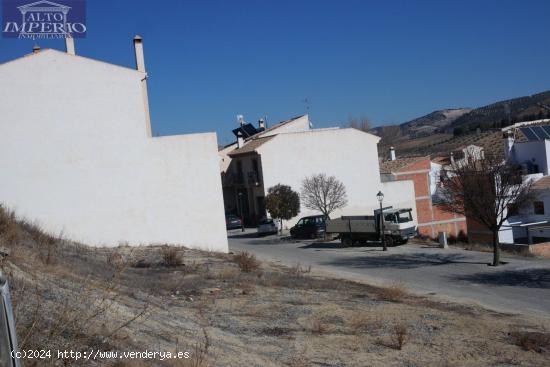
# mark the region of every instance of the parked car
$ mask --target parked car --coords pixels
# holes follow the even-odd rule
[[[291,238],[309,238],[311,239],[321,237],[325,234],[325,217],[322,215],[318,215],[316,216],[310,216],[301,218],[290,230]]]
[[[238,217],[234,215],[230,214],[226,214],[226,229],[229,230],[236,229],[240,229],[243,227],[243,223],[241,219]]]
[[[260,220],[258,227],[257,232],[259,236],[263,235],[276,234],[278,233],[278,227],[276,223],[273,219],[269,218],[265,218],[265,219]]]

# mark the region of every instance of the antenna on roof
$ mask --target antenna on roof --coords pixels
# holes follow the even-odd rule
[[[307,96],[300,102],[305,103],[306,107],[306,113],[309,114],[310,106],[310,101],[308,97]]]
[[[241,125],[239,126],[243,126],[245,124],[244,117],[242,114],[238,114],[240,115],[237,115],[237,122]]]

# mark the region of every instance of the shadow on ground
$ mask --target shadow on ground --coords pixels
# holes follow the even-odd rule
[[[382,251],[382,247],[380,243],[376,242],[365,244],[358,246],[344,246],[339,242],[315,242],[301,246],[299,247],[302,249],[319,249],[317,250],[326,249],[337,249],[342,250],[349,249],[354,250],[352,249],[361,250],[367,248],[366,252],[367,251]]]
[[[468,275],[460,275],[449,277],[453,280],[463,281],[475,283],[499,286],[521,286],[531,288],[537,288],[550,289],[550,269],[538,269],[515,270],[504,270],[496,272],[484,273],[479,273]]]
[[[386,268],[409,269],[430,266],[436,266],[452,264],[463,264],[488,265],[484,262],[467,261],[465,256],[458,254],[419,254],[407,255],[391,254],[393,255],[371,256],[366,256],[351,258],[345,258],[335,259],[334,261],[326,262],[322,265],[327,265],[342,266],[360,268]]]

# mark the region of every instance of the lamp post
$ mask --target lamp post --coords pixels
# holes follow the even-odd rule
[[[376,196],[380,204],[380,238],[382,243],[383,249],[383,251],[387,251],[386,243],[384,235],[384,224],[383,205],[383,201],[384,195],[380,190]]]
[[[238,194],[238,203],[239,211],[241,222],[241,231],[243,232],[245,231],[244,226],[243,210],[242,205],[242,198],[243,194],[244,193],[240,192]]]

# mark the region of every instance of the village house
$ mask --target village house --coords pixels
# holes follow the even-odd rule
[[[207,250],[228,251],[224,218],[222,193],[219,175],[216,133],[152,137],[146,82],[148,77],[145,68],[142,38],[136,37],[133,42],[136,61],[136,70],[76,55],[72,37],[66,40],[67,52],[35,48],[31,54],[0,65],[0,204],[17,211],[19,216],[36,222],[48,232],[91,245],[115,246],[120,243],[139,244],[167,243]]]
[[[312,128],[307,114],[283,122],[267,128],[262,120],[252,129],[245,123],[235,130],[237,141],[220,150],[221,171],[225,208],[226,212],[242,215],[247,225],[255,225],[259,219],[267,216],[265,208],[265,197],[269,188],[278,184],[289,185],[295,191],[300,192],[302,182],[304,178],[321,173],[334,176],[346,186],[348,202],[346,207],[335,212],[331,216],[371,214],[379,205],[376,195],[381,190],[385,195],[384,206],[392,206],[396,208],[412,208],[415,218],[416,214],[413,185],[411,181],[393,182],[380,182],[377,146],[380,137],[352,128]],[[300,214],[284,224],[289,228],[302,216],[320,214],[302,206]],[[251,136],[245,136],[251,131]]]
[[[380,164],[380,172],[382,181],[387,182],[407,180],[412,180],[414,184],[414,189],[417,213],[418,229],[419,234],[427,237],[436,238],[439,232],[446,232],[448,236],[461,237],[467,235],[466,217],[457,214],[445,212],[437,206],[437,192],[442,168],[446,165],[451,164],[451,158],[454,162],[454,155],[461,159],[465,153],[461,149],[448,158],[441,157],[432,160],[429,156],[397,157],[393,146],[390,150],[389,158]]]
[[[514,206],[508,209],[513,211],[499,233],[499,240],[503,243],[518,243],[529,244],[550,241],[550,120],[540,120],[514,124],[515,125],[503,129],[503,143],[504,159],[513,164],[520,165],[524,174],[524,180],[533,180],[533,201],[519,207]]]

